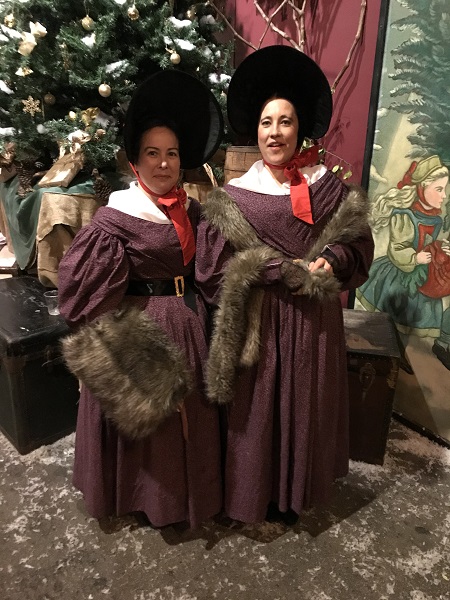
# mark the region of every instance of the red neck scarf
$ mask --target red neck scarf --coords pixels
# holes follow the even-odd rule
[[[286,178],[290,180],[290,192],[292,208],[294,216],[310,224],[314,224],[311,208],[311,203],[308,185],[305,178],[299,169],[306,166],[317,163],[319,154],[320,146],[316,145],[296,154],[288,161],[279,165],[273,165],[264,160],[263,162],[271,169],[278,170],[283,170]]]
[[[174,187],[167,193],[161,196],[150,189],[142,180],[133,165],[130,163],[132,169],[137,178],[138,182],[145,192],[158,199],[158,203],[162,206],[164,212],[172,222],[180,242],[183,255],[183,263],[185,267],[193,258],[196,250],[195,239],[191,223],[188,217],[185,207],[187,199],[187,195],[184,189]]]
[[[422,213],[427,215],[434,216],[442,214],[442,209],[429,206],[424,199],[420,198],[421,202],[416,200],[411,207],[413,211],[414,210]],[[421,196],[418,192],[419,197]]]

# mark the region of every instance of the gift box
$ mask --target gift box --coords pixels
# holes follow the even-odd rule
[[[78,150],[64,155],[57,160],[41,179],[38,184],[39,187],[68,187],[77,174],[78,174],[83,167],[84,163],[84,156],[80,149]]]

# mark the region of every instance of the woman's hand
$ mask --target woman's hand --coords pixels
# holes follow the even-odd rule
[[[319,257],[314,261],[310,262],[308,266],[310,272],[312,272],[317,271],[317,270],[322,268],[326,271],[332,274],[334,274],[334,272],[333,268],[329,262],[323,257]]]
[[[416,260],[417,264],[429,264],[432,259],[431,252],[422,251],[416,254]]]

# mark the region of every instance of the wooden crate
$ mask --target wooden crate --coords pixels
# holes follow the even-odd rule
[[[344,309],[344,319],[347,349],[347,361],[350,401],[350,458],[373,464],[383,464],[390,422],[401,357],[394,323],[387,313],[375,312],[373,313],[361,310]]]

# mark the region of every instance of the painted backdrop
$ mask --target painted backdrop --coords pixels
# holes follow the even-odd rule
[[[450,245],[448,240],[450,232],[449,174],[450,156],[450,6],[450,0],[390,0],[389,7],[372,156],[370,167],[369,194],[372,201],[372,224],[376,245],[376,259],[372,265],[369,281],[358,290],[355,307],[388,312],[393,318],[406,349],[406,356],[412,368],[413,374],[401,369],[394,408],[407,419],[445,441],[450,441]]]

